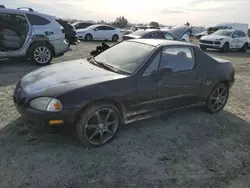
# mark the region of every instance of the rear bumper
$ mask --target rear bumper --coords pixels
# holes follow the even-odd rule
[[[58,56],[58,54],[62,54],[66,52],[68,49],[68,43],[64,37],[62,40],[56,40],[51,43],[53,44],[55,51],[55,56]]]
[[[228,82],[229,87],[230,89],[233,85],[235,81],[235,77],[234,79]]]

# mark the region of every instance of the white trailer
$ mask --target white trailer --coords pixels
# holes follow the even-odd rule
[[[229,22],[227,23],[221,23],[214,26],[213,27],[213,28],[224,29],[230,29],[239,30],[245,32],[248,36],[248,33],[249,25],[245,23],[239,23],[231,22],[231,23]]]

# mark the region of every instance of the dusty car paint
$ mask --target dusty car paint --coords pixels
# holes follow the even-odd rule
[[[30,109],[29,102],[33,99],[40,96],[48,96],[55,97],[61,101],[65,114],[70,108],[75,113],[70,116],[73,123],[72,118],[76,117],[79,112],[87,105],[99,100],[113,102],[121,112],[124,124],[126,123],[145,118],[170,110],[186,107],[203,105],[206,99],[214,86],[222,81],[228,83],[230,87],[233,83],[233,79],[231,73],[233,69],[231,63],[219,63],[219,60],[209,56],[194,45],[181,42],[162,40],[141,39],[137,40],[131,40],[128,42],[137,42],[144,43],[155,46],[153,53],[143,64],[138,71],[131,75],[125,75],[119,74],[103,69],[92,64],[85,60],[77,60],[58,64],[36,70],[26,75],[17,86],[13,95],[18,95],[16,91],[21,86],[25,100],[20,108],[24,111]],[[193,70],[163,75],[160,80],[155,81],[152,76],[142,77],[143,72],[151,62],[152,58],[164,47],[170,47],[172,46],[187,46],[193,49],[195,56],[195,65]],[[35,114],[40,112],[33,112]]]

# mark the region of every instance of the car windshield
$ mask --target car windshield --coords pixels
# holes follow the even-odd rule
[[[225,36],[232,36],[230,35],[234,32],[232,31],[223,30],[219,30],[211,34],[212,35]]]
[[[129,74],[133,74],[140,66],[151,53],[155,47],[150,45],[136,42],[128,41],[124,41],[112,47],[95,57],[95,61],[100,63],[104,63],[114,68],[125,72]]]

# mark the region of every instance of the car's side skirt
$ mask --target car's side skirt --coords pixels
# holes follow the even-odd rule
[[[199,102],[201,103],[197,103],[190,105],[177,108],[165,110],[164,111],[160,111],[144,115],[133,116],[132,118],[125,119],[124,124],[128,124],[133,122],[142,120],[150,118],[161,115],[168,112],[179,110],[187,108],[190,108],[204,106],[205,104],[205,102]]]

